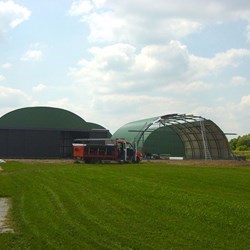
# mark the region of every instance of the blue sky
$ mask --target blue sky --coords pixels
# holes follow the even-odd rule
[[[85,120],[103,125],[113,133],[121,126],[128,122],[149,117],[174,113],[199,115],[212,120],[225,132],[232,132],[242,135],[250,133],[250,2],[246,0],[213,0],[209,1],[193,0],[188,1],[180,0],[171,1],[165,0],[148,1],[144,0],[128,0],[124,1],[104,0],[72,0],[48,1],[22,0],[0,1],[0,116],[18,108],[34,106],[51,106],[67,109],[79,115]]]

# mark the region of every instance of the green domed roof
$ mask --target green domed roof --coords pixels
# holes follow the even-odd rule
[[[62,109],[58,108],[46,107],[26,107],[28,108],[23,108],[15,110],[6,114],[0,118],[0,128],[17,129],[53,129],[74,130],[89,130],[93,128],[90,123],[87,122],[77,115],[69,111]]]

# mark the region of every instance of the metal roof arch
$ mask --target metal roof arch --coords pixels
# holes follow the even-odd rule
[[[133,142],[142,150],[144,142],[148,138],[149,134],[163,126],[170,126],[176,133],[181,139],[184,145],[185,149],[185,157],[188,158],[206,159],[221,158],[230,158],[231,152],[225,135],[219,127],[215,123],[200,116],[181,114],[169,114],[161,116],[155,117],[137,121],[126,124],[114,133],[113,138],[119,138],[120,136]]]

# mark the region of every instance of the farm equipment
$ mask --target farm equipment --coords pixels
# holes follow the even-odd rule
[[[73,154],[75,161],[83,161],[86,163],[100,163],[106,161],[114,161],[122,163],[139,163],[142,158],[142,153],[136,149],[136,146],[125,140],[121,139],[109,139],[105,138],[103,139],[75,139],[73,143]]]

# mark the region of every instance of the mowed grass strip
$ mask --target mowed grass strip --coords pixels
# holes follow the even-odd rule
[[[249,249],[250,241],[250,168],[202,167],[187,167],[173,166],[156,163],[144,163],[133,165],[103,164],[105,165],[33,163],[8,162],[3,166],[4,170],[0,175],[0,197],[12,197],[12,222],[16,234],[0,234],[0,249]]]

